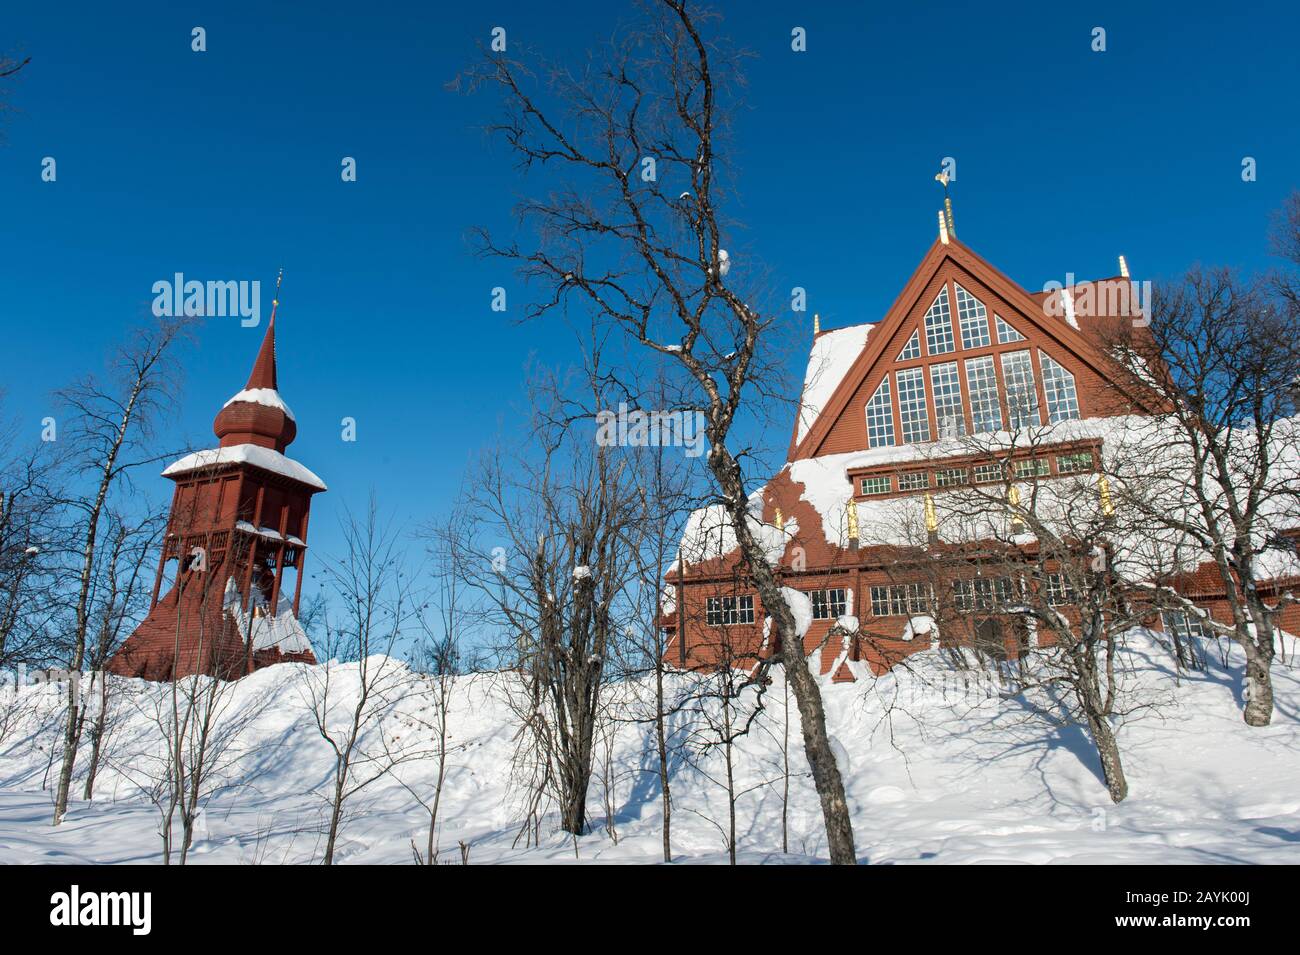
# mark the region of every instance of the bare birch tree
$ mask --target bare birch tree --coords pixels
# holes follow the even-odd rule
[[[724,245],[736,234],[722,212],[728,197],[724,181],[728,110],[739,82],[738,56],[704,33],[710,19],[684,0],[661,0],[646,5],[640,28],[621,35],[580,73],[543,65],[540,85],[526,65],[503,54],[492,57],[474,84],[492,83],[503,92],[506,113],[491,129],[509,145],[524,171],[534,170],[546,181],[546,198],[525,199],[517,209],[521,221],[535,230],[538,242],[529,250],[481,235],[483,253],[514,262],[528,280],[545,289],[528,314],[540,318],[565,305],[585,307],[625,334],[628,341],[693,385],[710,446],[705,462],[730,517],[749,574],[776,626],[776,637],[801,717],[804,745],[822,808],[832,863],[856,863],[849,809],[827,732],[820,690],[806,663],[794,620],[750,521],[747,474],[733,437],[733,427],[749,400],[772,381],[762,350],[775,316],[761,314],[755,303],[757,288],[737,275]]]
[[[1266,581],[1275,576],[1270,551],[1295,552],[1295,544],[1279,534],[1300,525],[1296,468],[1300,458],[1300,426],[1295,418],[1295,384],[1300,374],[1300,308],[1267,279],[1245,279],[1230,270],[1194,268],[1179,280],[1155,287],[1146,328],[1119,327],[1110,334],[1106,345],[1128,371],[1122,386],[1148,395],[1165,410],[1163,427],[1129,467],[1165,477],[1162,493],[1148,497],[1147,521],[1189,539],[1213,565],[1224,590],[1231,626],[1207,619],[1208,626],[1232,638],[1245,654],[1244,722],[1255,727],[1269,724],[1274,709],[1271,667],[1278,640],[1277,612],[1293,597],[1271,592]]]
[[[172,357],[173,347],[189,327],[186,321],[163,320],[158,326],[140,330],[113,358],[110,383],[102,384],[90,376],[60,394],[71,413],[60,440],[70,441],[76,471],[86,490],[67,501],[74,515],[77,565],[71,616],[71,644],[67,664],[76,679],[86,664],[88,634],[92,622],[90,600],[95,575],[97,548],[111,494],[132,468],[159,460],[161,456],[146,449],[158,413],[175,394],[177,369]],[[53,822],[59,825],[66,811],[83,722],[78,699],[69,699]]]

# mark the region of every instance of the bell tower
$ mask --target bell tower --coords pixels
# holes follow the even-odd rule
[[[279,293],[247,384],[222,406],[213,424],[219,447],[192,453],[168,466],[162,473],[176,484],[154,584],[149,614],[108,663],[110,673],[164,681],[199,672],[233,679],[276,662],[316,662],[310,643],[298,620],[311,498],[327,486],[308,469],[284,454],[298,431],[292,412],[279,394],[277,379],[275,311]],[[292,573],[292,597],[285,579]]]

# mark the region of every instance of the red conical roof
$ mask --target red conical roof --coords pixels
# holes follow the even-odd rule
[[[277,390],[277,381],[275,351],[275,316],[273,311],[268,327],[244,390],[263,389]]]
[[[252,444],[283,452],[296,436],[296,426],[291,412],[278,393],[275,348],[275,315],[274,310],[245,388],[230,399],[217,415],[213,427],[222,447],[244,444]]]

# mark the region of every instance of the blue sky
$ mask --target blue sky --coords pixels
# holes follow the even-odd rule
[[[579,56],[631,12],[621,3],[169,3],[7,5],[0,24],[0,49],[33,57],[11,92],[0,155],[0,301],[6,412],[37,431],[52,389],[101,364],[108,349],[149,312],[152,283],[179,271],[198,279],[261,279],[267,294],[280,265],[287,271],[279,326],[281,390],[300,422],[292,453],[330,483],[313,516],[312,544],[330,548],[338,509],[375,489],[386,509],[404,519],[427,517],[446,507],[474,453],[511,422],[528,356],[558,364],[572,358],[569,336],[515,323],[525,292],[502,265],[473,258],[464,235],[474,225],[508,230],[510,206],[523,189],[507,154],[479,131],[495,104],[444,89],[495,27],[557,59]],[[1066,276],[1111,276],[1123,252],[1138,279],[1174,274],[1195,261],[1265,266],[1268,215],[1299,182],[1294,5],[880,4],[722,2],[722,31],[755,54],[732,158],[739,174],[740,203],[730,211],[747,226],[732,244],[734,261],[762,260],[778,287],[803,286],[826,328],[881,317],[932,240],[941,192],[931,178],[945,155],[957,158],[956,217],[961,238],[1031,290]],[[244,381],[264,330],[212,318],[185,359],[189,377],[172,427],[201,445],[211,442],[211,417]],[[810,329],[810,316],[788,313],[785,328],[796,345]],[[489,293],[498,284],[510,290],[511,310],[491,312]],[[340,181],[341,157],[357,158],[358,182]],[[791,27],[807,29],[808,52],[790,51]],[[190,51],[191,27],[207,29],[207,53]],[[41,182],[42,157],[58,160],[58,182]],[[358,441],[340,441],[342,417],[358,420]],[[1258,181],[1241,181],[1242,157],[1256,157]],[[1090,50],[1093,27],[1107,29],[1107,52]],[[785,429],[770,439],[779,454],[789,437]],[[806,355],[789,355],[796,375]]]

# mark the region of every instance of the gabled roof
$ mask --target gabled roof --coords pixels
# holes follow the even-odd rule
[[[913,313],[923,295],[947,261],[997,295],[1020,314],[1013,317],[1028,321],[1103,377],[1111,378],[1115,368],[1091,337],[1064,320],[1044,313],[1044,296],[1030,293],[953,236],[946,244],[937,238],[881,321],[872,325],[852,362],[826,356],[823,341],[838,347],[849,342],[828,339],[834,332],[825,333],[815,340],[808,373],[812,373],[815,358],[827,368],[842,368],[829,395],[815,405],[807,399],[808,385],[797,416],[788,457],[792,461],[816,456],[824,440],[854,394],[870,374],[900,327]]]

